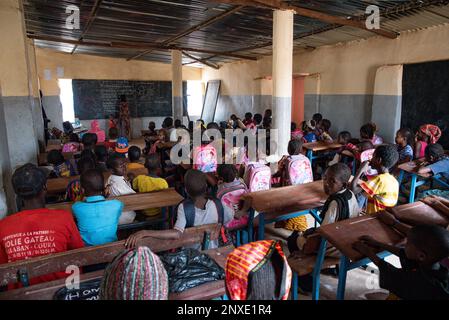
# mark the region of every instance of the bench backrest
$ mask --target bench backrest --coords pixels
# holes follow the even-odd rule
[[[69,183],[74,180],[80,179],[80,176],[74,176],[70,177],[65,177],[50,179],[47,180],[47,192],[50,194],[55,194],[64,193]],[[137,169],[134,169],[128,170],[128,173],[132,173],[136,176],[141,175],[146,175],[148,172],[146,168],[141,168]],[[105,183],[111,174],[110,172],[105,172],[104,175]]]
[[[0,265],[0,286],[2,286],[19,281],[18,276],[18,271],[25,271],[29,278],[40,276],[55,272],[64,271],[70,265],[74,265],[81,267],[90,265],[110,262],[116,256],[125,249],[125,240],[123,240],[103,245],[87,247],[49,255],[14,262]],[[139,245],[150,247],[153,252],[159,252],[200,243],[202,242],[206,233],[210,233],[210,239],[214,240],[218,239],[220,229],[220,225],[216,224],[205,225],[186,229],[179,239],[173,240],[164,240],[153,238],[144,238]]]
[[[176,205],[184,199],[173,187],[168,189],[145,193],[138,193],[127,195],[114,197],[110,197],[107,199],[115,199],[119,200],[124,203],[124,211],[131,211],[155,208],[171,207]],[[45,207],[53,209],[58,209],[63,210],[70,211],[73,204],[73,202],[64,202],[62,203],[50,204]]]

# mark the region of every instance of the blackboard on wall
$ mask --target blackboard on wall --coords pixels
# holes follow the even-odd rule
[[[120,80],[85,80],[73,79],[72,84],[75,115],[81,120],[104,119],[108,118],[111,114],[117,114],[119,110],[120,96],[126,95],[129,106],[130,116],[134,118],[141,117],[157,117],[172,116],[172,86],[171,81],[142,81]],[[187,86],[187,82],[183,81],[183,95],[186,96]]]
[[[406,127],[416,131],[420,125],[429,123],[439,126],[442,131],[442,136],[438,142],[443,145],[444,149],[449,149],[449,60],[444,61],[439,61],[424,63],[404,65],[402,87],[403,93],[402,100],[401,127]]]
[[[201,117],[202,120],[207,124],[214,121],[216,108],[220,91],[221,80],[213,80],[207,82],[206,92],[205,95]]]

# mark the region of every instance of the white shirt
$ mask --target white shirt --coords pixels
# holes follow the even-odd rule
[[[330,223],[335,223],[337,215],[338,209],[337,203],[336,201],[332,201],[329,205],[328,209],[325,214],[323,221],[321,225],[332,224]],[[350,190],[352,198],[348,201],[349,209],[349,218],[353,218],[358,216],[360,212],[360,209],[358,205],[357,200],[354,194]],[[341,190],[343,191],[338,192],[338,194],[345,192],[345,190]]]
[[[131,194],[137,193],[131,188],[130,184],[123,176],[111,175],[108,179],[106,183],[106,188],[109,189],[109,194],[112,196],[117,196]],[[123,211],[119,219],[119,224],[126,224],[131,223],[134,221],[136,214],[134,211]]]
[[[198,226],[202,225],[218,223],[218,213],[215,204],[212,200],[208,200],[205,205],[205,209],[194,207],[195,211],[194,226]],[[178,206],[177,215],[177,219],[175,224],[173,228],[183,233],[186,225],[186,217],[184,212],[184,208],[183,204]],[[232,209],[226,206],[223,206],[223,224],[225,224],[232,220],[234,216],[234,213]],[[209,249],[217,248],[219,243],[215,240],[210,242]]]

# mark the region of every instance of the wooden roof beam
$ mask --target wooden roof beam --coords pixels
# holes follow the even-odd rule
[[[107,42],[83,41],[54,37],[32,35],[28,35],[28,38],[33,39],[52,42],[86,46],[109,48],[129,49],[154,50],[178,50],[183,51],[205,53],[217,56],[230,57],[245,60],[257,60],[257,58],[255,57],[237,54],[233,53],[233,51],[223,52],[199,49],[194,48],[171,46],[162,46],[159,44],[155,44],[140,42]]]
[[[168,45],[177,40],[185,36],[203,28],[216,22],[240,10],[245,6],[239,5],[231,9],[219,14],[185,30],[182,32],[162,42],[161,45]],[[154,50],[147,50],[131,57],[126,60],[129,61],[150,53]]]
[[[104,0],[96,0],[96,1],[89,15],[89,17],[85,27],[80,36],[78,40],[81,41],[89,30],[95,19],[97,15],[99,7],[100,7],[101,3]],[[74,54],[78,46],[76,44],[71,52],[71,54]]]
[[[331,15],[321,12],[292,5],[280,0],[253,0],[249,1],[243,0],[214,0],[215,2],[238,5],[244,5],[251,6],[255,1],[259,6],[264,6],[267,8],[272,9],[291,10],[295,12],[296,14],[332,24],[337,24],[362,29],[367,31],[372,32],[385,37],[393,39],[397,38],[398,34],[394,32],[382,29],[367,29],[365,24],[363,21],[351,19],[346,19],[342,17]]]
[[[189,58],[195,61],[200,63],[218,70],[219,68],[219,66],[215,64],[210,62],[205,59],[195,57],[184,51],[182,51],[182,55],[183,54]]]

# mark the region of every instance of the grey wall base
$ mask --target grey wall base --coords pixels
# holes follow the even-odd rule
[[[14,170],[18,167],[26,163],[36,163],[39,150],[38,138],[43,138],[43,121],[39,103],[39,99],[32,97],[1,97],[0,130],[2,148],[1,159],[3,186],[6,192],[9,212],[15,211],[15,196],[11,184],[11,177]]]
[[[379,130],[379,134],[384,138],[385,142],[389,142],[391,143],[395,142],[396,132],[400,129],[401,123],[402,100],[402,96],[397,96],[375,95],[373,100],[372,115],[372,121],[378,126]]]

